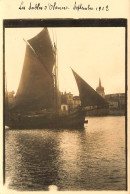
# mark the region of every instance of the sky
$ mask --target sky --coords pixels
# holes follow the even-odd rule
[[[125,93],[125,28],[121,27],[70,27],[62,28],[58,27],[56,28],[48,28],[52,42],[56,41],[57,43],[58,64],[59,84],[59,88],[61,92],[70,92],[75,95],[79,94],[77,86],[73,75],[70,67],[72,67],[89,85],[95,89],[99,83],[99,77],[106,94],[119,93]],[[27,40],[33,37],[39,33],[43,28],[5,28],[5,68],[7,79],[7,87],[8,91],[17,91],[18,87],[23,66],[26,44],[23,39]]]

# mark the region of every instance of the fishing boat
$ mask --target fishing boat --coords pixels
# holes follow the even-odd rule
[[[13,105],[8,112],[8,116],[6,120],[6,124],[12,129],[46,129],[44,128],[53,129],[60,129],[64,128],[69,129],[83,129],[85,121],[86,111],[85,107],[89,105],[90,106],[108,106],[105,100],[89,85],[72,69],[79,91],[79,94],[81,102],[81,106],[73,110],[68,112],[68,114],[64,114],[61,110],[61,103],[60,92],[58,86],[58,75],[57,52],[57,48],[56,44],[52,42],[47,28],[44,28],[41,32],[34,37],[26,41],[26,49],[24,63],[20,81]]]

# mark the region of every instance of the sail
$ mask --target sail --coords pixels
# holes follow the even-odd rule
[[[14,107],[15,109],[24,110],[38,110],[50,108],[53,108],[54,87],[54,83],[53,76],[52,72],[55,61],[55,56],[52,45],[48,30],[45,27],[40,33],[31,39],[27,41],[25,56],[22,73],[21,76],[20,83],[16,94]]]
[[[108,106],[108,104],[103,97],[102,97],[86,82],[72,69],[72,71],[76,80],[79,91],[81,103],[81,105],[85,107],[87,106],[91,106],[106,107]]]

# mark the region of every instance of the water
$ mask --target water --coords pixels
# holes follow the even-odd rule
[[[54,130],[6,130],[6,140],[5,151],[6,169],[5,173],[6,177],[6,186],[11,189],[18,190],[48,190],[48,186],[54,185],[58,187],[58,190],[71,190],[75,191],[82,190],[126,190],[126,183],[125,138],[125,117],[94,117],[92,118],[88,118],[89,122],[85,126],[85,130],[81,131],[73,130],[60,130],[62,131]]]

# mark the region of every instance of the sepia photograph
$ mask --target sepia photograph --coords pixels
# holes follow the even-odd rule
[[[58,25],[49,25],[40,19],[40,24],[32,21],[18,21],[17,25],[7,19],[4,29],[4,98],[4,151],[4,183],[7,188],[16,191],[112,191],[127,191],[127,94],[126,90],[127,86],[126,69],[127,71],[126,57],[127,53],[126,48],[126,20],[104,20],[97,19],[83,21],[79,20],[71,21],[66,25],[64,20],[59,21]]]

